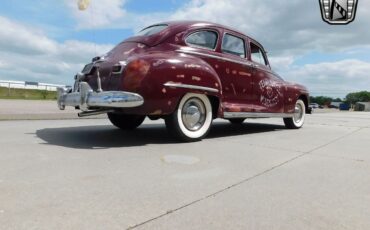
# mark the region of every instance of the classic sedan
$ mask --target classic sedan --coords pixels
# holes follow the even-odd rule
[[[213,119],[218,118],[226,119],[235,124],[241,124],[247,118],[261,118],[276,117],[283,118],[286,127],[290,129],[302,128],[305,118],[305,114],[309,112],[309,94],[307,89],[303,86],[285,81],[271,69],[265,50],[260,43],[236,30],[215,23],[192,21],[177,21],[156,24],[143,29],[138,34],[123,41],[103,56],[96,57],[76,75],[74,87],[58,88],[58,107],[63,110],[67,106],[73,106],[81,111],[78,116],[86,116],[107,113],[112,124],[124,130],[131,130],[141,125],[145,118],[156,119],[163,118],[169,133],[183,141],[191,141],[198,140],[206,136],[210,129]]]

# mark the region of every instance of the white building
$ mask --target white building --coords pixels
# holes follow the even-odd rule
[[[357,102],[355,106],[355,111],[370,111],[370,102]]]

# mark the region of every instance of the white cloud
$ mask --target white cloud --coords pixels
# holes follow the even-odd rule
[[[291,66],[288,70],[282,71],[285,78],[287,80],[304,84],[309,88],[312,94],[317,95],[343,96],[350,92],[362,90],[369,90],[370,84],[370,62],[353,59],[344,60],[333,62],[326,62],[315,64],[309,64],[301,66]]]
[[[18,23],[12,21],[4,17],[0,16],[0,51],[4,51],[27,54],[40,55],[38,54],[52,53],[56,52],[57,48],[57,44],[41,32],[36,29],[31,29]]]
[[[107,52],[114,47],[110,44],[101,45],[103,44],[97,44],[89,42],[84,42],[73,40],[68,40],[58,46],[58,52],[56,56],[60,59],[64,59],[69,61],[70,62],[84,62],[88,61],[93,57],[103,54]]]
[[[125,5],[125,0],[92,0],[88,8],[84,11],[78,10],[77,0],[65,0],[66,4],[70,9],[73,15],[78,21],[78,28],[89,28],[87,29],[96,28],[101,28],[107,26],[112,26],[112,22],[117,21],[115,20],[121,19],[127,16],[127,12],[123,8],[124,3]]]
[[[173,12],[168,12],[145,14],[135,14],[126,11],[124,7],[127,0],[107,0],[91,1],[91,8],[86,11],[78,11],[75,0],[65,0],[70,8],[76,20],[80,29],[89,28],[130,28],[136,31],[146,25],[166,20],[202,20],[220,23],[239,30],[259,40],[270,51],[273,56],[280,55],[301,55],[314,50],[334,52],[368,44],[370,39],[370,30],[366,30],[370,17],[370,1],[360,2],[356,21],[346,26],[331,26],[322,21],[318,1],[292,0],[281,1],[271,0],[240,0],[236,2],[228,0],[192,0],[179,9]]]
[[[300,55],[315,50],[333,52],[370,43],[370,30],[366,29],[370,20],[370,1],[361,2],[357,16],[356,21],[346,26],[330,26],[322,21],[318,1],[291,0],[287,1],[266,0],[262,1],[258,0],[242,0],[235,2],[224,0],[194,0],[174,13],[170,19],[198,19],[220,23],[240,30],[260,41],[274,55]]]
[[[105,53],[111,49],[113,45],[97,45],[93,43],[69,40],[61,43],[49,38],[36,28],[30,28],[6,18],[0,17],[0,49],[0,79],[7,80],[31,80],[62,84],[71,83],[73,79],[73,75],[81,69],[83,65],[89,62],[92,57]]]
[[[7,68],[8,64],[6,61],[0,59],[0,68]]]
[[[77,4],[77,0],[64,0],[72,15],[77,22],[76,28],[81,30],[86,29],[105,29],[110,28],[131,29],[136,32],[149,25],[168,19],[172,12],[155,12],[148,14],[140,14],[129,12],[125,9],[125,4],[130,0],[92,0],[89,7],[84,11],[78,10]]]
[[[281,71],[286,70],[290,68],[294,61],[294,57],[292,56],[282,56],[280,57],[273,57],[269,58],[269,61],[271,66],[273,70],[277,71]]]

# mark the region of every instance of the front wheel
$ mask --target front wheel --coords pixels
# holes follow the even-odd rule
[[[123,130],[132,130],[136,128],[142,124],[145,118],[145,116],[137,115],[126,114],[112,113],[108,113],[108,117],[112,124],[117,127]]]
[[[305,119],[306,110],[305,103],[300,99],[298,99],[295,106],[295,110],[294,114],[292,118],[284,118],[284,121],[286,128],[291,129],[298,129],[302,127],[304,123]]]
[[[178,139],[182,141],[196,141],[201,139],[207,135],[210,129],[212,122],[212,107],[210,102],[207,96],[201,94],[187,93],[181,100],[176,110],[170,115],[165,119],[166,125],[168,132]]]

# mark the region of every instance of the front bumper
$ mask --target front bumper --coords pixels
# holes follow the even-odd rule
[[[58,106],[60,110],[64,110],[65,106],[69,106],[78,107],[83,111],[89,111],[91,108],[96,109],[103,109],[124,108],[128,108],[137,107],[143,104],[144,100],[142,96],[138,94],[129,92],[121,91],[114,91],[94,92],[87,82],[80,82],[78,92],[72,92],[72,88],[58,88],[57,92],[57,100]]]

